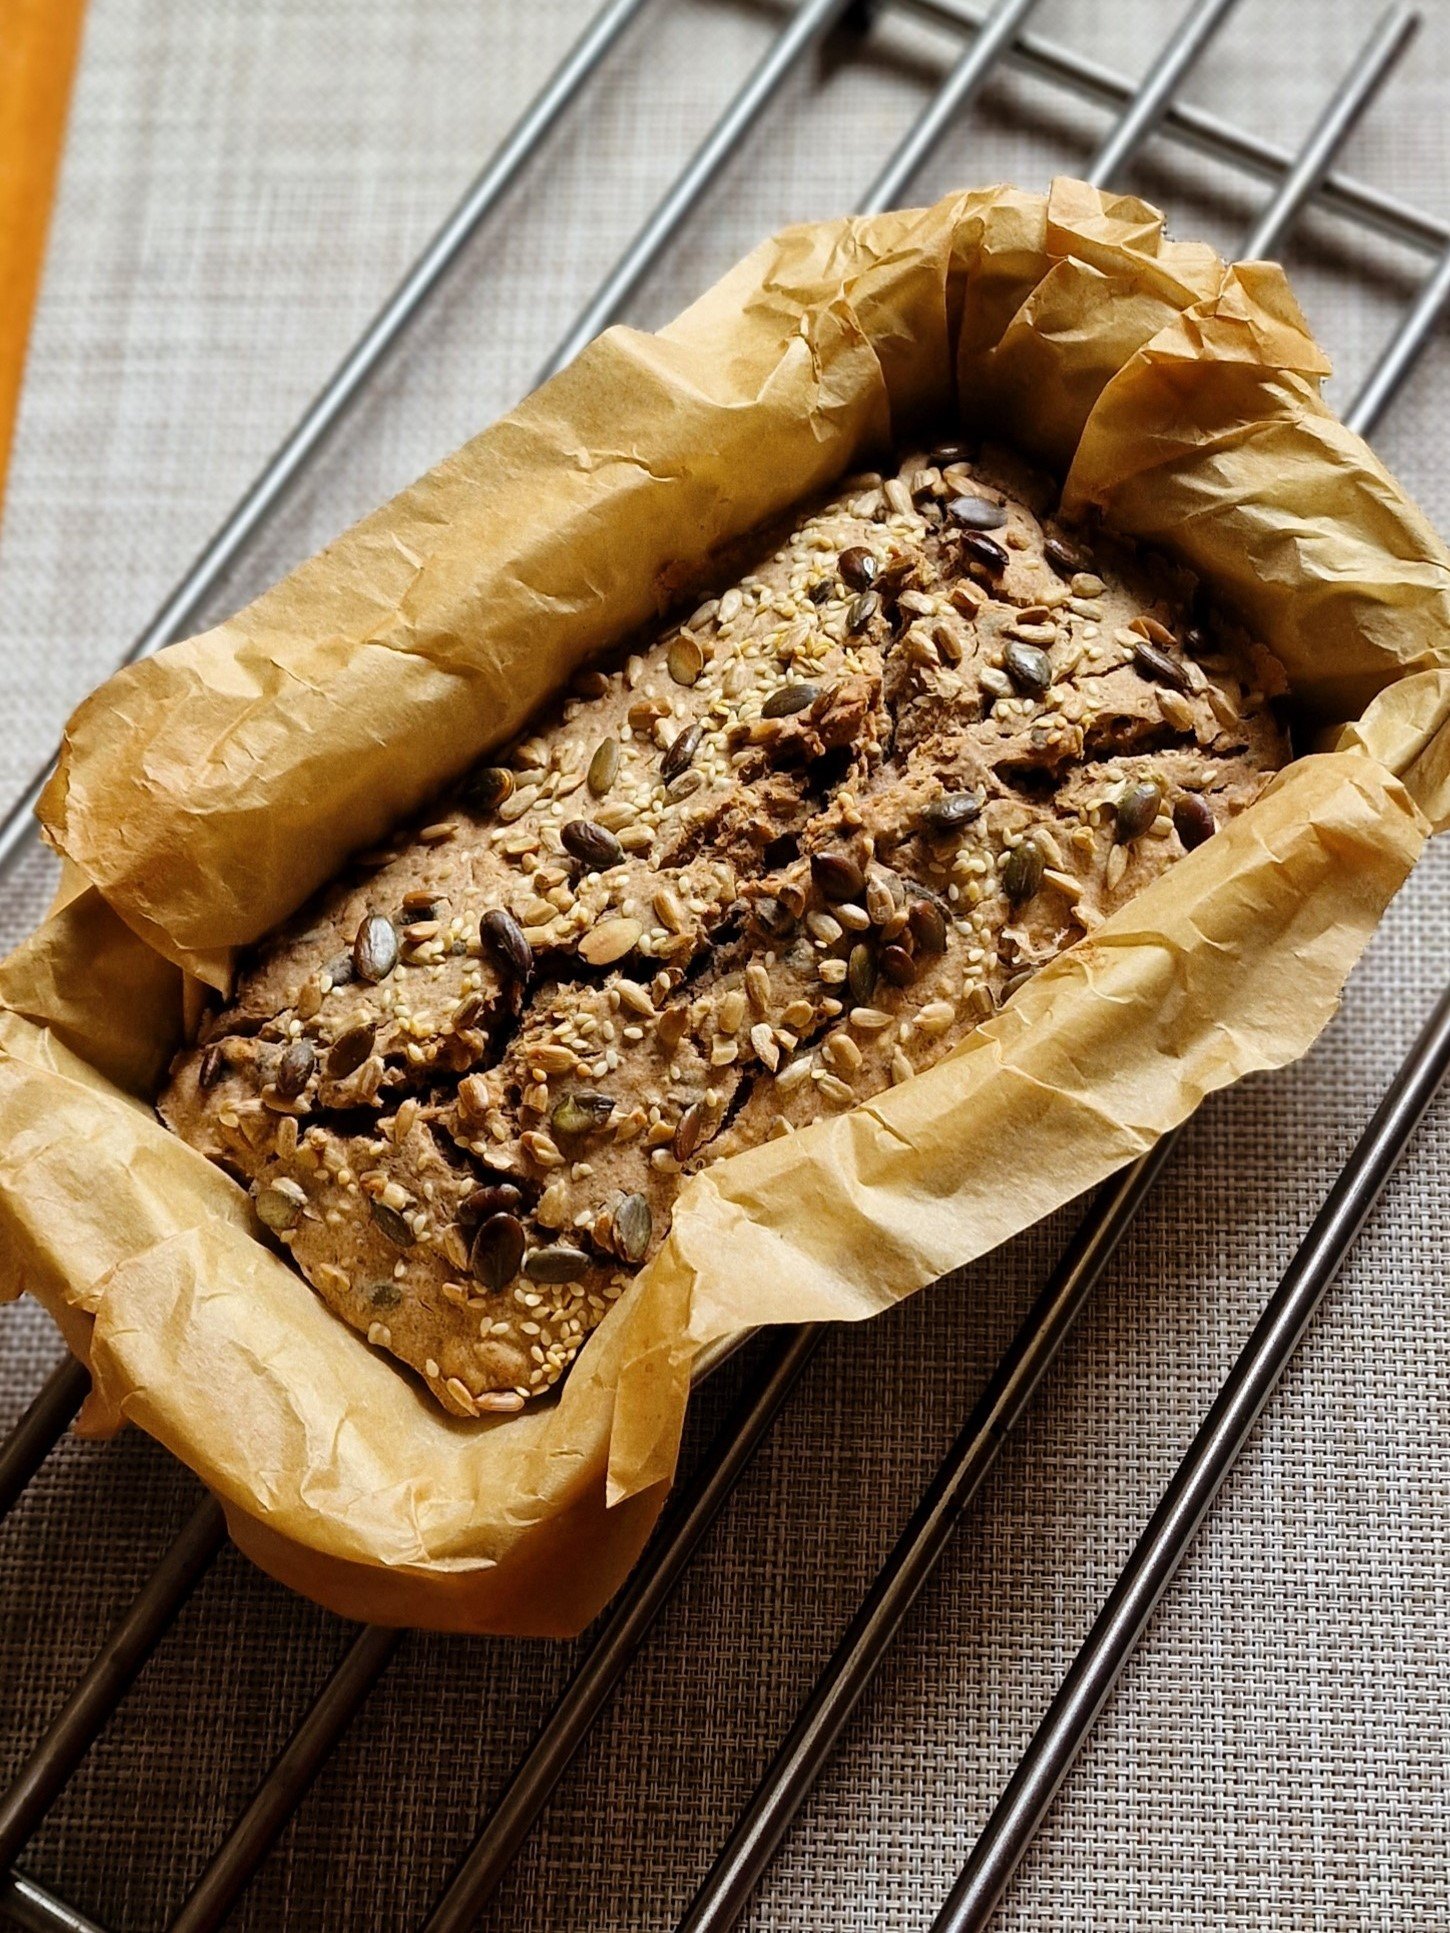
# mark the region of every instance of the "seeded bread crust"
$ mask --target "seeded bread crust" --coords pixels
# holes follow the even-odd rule
[[[858,476],[791,526],[758,539],[737,582],[637,647],[618,670],[589,673],[536,733],[324,893],[244,963],[234,997],[179,1059],[158,1106],[171,1127],[250,1186],[261,1218],[334,1311],[419,1373],[445,1408],[464,1416],[517,1408],[555,1383],[604,1312],[663,1239],[682,1175],[858,1102],[941,1058],[1021,984],[1254,798],[1289,750],[1270,703],[1284,688],[1272,655],[1203,606],[1192,578],[1157,559],[1049,523],[1050,487],[1008,456],[951,449],[909,457],[895,476]]]

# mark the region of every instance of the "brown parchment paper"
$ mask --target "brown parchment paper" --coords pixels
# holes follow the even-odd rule
[[[0,969],[0,1284],[41,1297],[97,1380],[91,1420],[130,1418],[174,1449],[222,1499],[235,1540],[272,1573],[350,1617],[468,1630],[573,1633],[606,1601],[641,1547],[672,1475],[693,1360],[704,1343],[757,1323],[869,1316],[1019,1231],[1149,1147],[1216,1087],[1302,1054],[1333,1011],[1345,978],[1432,828],[1450,819],[1450,558],[1405,493],[1319,399],[1326,366],[1279,271],[1171,240],[1146,204],[1061,180],[1045,198],[1003,188],[956,195],[930,209],[797,227],[764,244],[660,334],[613,329],[517,409],[224,625],[120,673],[76,711],[40,814],[67,867],[52,914]],[[204,983],[226,986],[231,960],[364,846],[524,722],[579,666],[665,606],[721,545],[913,431],[942,434],[959,418],[1054,467],[1070,509],[1088,509],[1193,564],[1280,655],[1311,746],[1245,813],[1029,983],[997,1017],[926,1074],[805,1131],[715,1165],[684,1188],[666,1246],[605,1319],[553,1401],[493,1422],[456,1422],[332,1315],[258,1235],[243,1192],[158,1124],[149,1104]]]

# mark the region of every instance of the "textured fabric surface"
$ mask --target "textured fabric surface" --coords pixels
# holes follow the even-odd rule
[[[76,700],[108,670],[589,14],[591,1],[93,0],[0,548],[0,784],[18,788]],[[1041,1834],[999,1920],[1014,1929],[1399,1928],[1450,1924],[1450,1551],[1442,1502],[1450,1483],[1450,1105],[1442,1098],[1381,1205]],[[1196,1120],[1041,1397],[1005,1454],[751,1909],[753,1929],[866,1932],[926,1925],[1249,1326],[1435,995],[1450,955],[1450,841],[1400,896],[1328,1035],[1304,1065],[1218,1098]],[[1069,1213],[881,1321],[831,1337],[483,1921],[564,1932],[671,1926],[1072,1225]],[[216,603],[231,608],[506,406],[521,391],[781,20],[777,7],[724,0],[657,0]],[[349,1641],[348,1627],[287,1595],[226,1551],[24,1855],[28,1871],[114,1930],[163,1926]],[[236,1914],[244,1929],[401,1929],[416,1925],[570,1669],[569,1647],[410,1637]],[[132,1432],[108,1445],[63,1444],[0,1535],[0,1776],[11,1776],[197,1499],[192,1478]],[[633,304],[631,319],[658,322],[782,220],[839,212],[861,192],[952,54],[953,40],[897,16],[794,80]],[[1192,97],[1282,141],[1297,140],[1371,28],[1374,0],[1318,8],[1245,0],[1191,82]],[[1423,260],[1318,213],[1302,223],[1290,265],[1349,396],[1413,286]],[[1000,77],[920,179],[920,193],[1008,177],[1034,187],[1089,156],[1105,117],[1029,77]],[[1445,211],[1450,12],[1436,5],[1419,47],[1350,151],[1356,170]],[[1437,343],[1383,430],[1382,447],[1432,515],[1450,521],[1449,350]],[[1176,228],[1232,247],[1264,189],[1158,140],[1131,179],[1171,209]],[[1155,0],[1044,0],[1040,29],[1136,74],[1179,13]],[[59,1352],[45,1319],[25,1306],[0,1312],[0,1427],[13,1422]],[[0,904],[7,945],[36,917],[50,876],[32,860]],[[698,1456],[749,1359],[701,1394],[685,1447]]]

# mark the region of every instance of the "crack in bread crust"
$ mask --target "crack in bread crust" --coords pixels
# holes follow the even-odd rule
[[[682,1175],[876,1093],[940,1058],[1023,982],[1254,797],[1289,751],[1272,703],[1285,688],[1275,660],[1203,601],[1190,575],[1099,533],[1063,532],[1046,520],[1050,487],[1010,457],[951,449],[909,457],[894,475],[867,474],[732,555],[735,581],[576,686],[524,739],[322,894],[244,961],[235,995],[178,1061],[158,1107],[171,1126],[250,1186],[261,1217],[330,1307],[423,1376],[436,1399],[460,1416],[508,1410],[549,1389],[665,1232]]]

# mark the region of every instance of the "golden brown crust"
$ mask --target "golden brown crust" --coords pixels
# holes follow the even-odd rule
[[[251,1183],[260,1214],[337,1313],[424,1375],[437,1399],[462,1416],[516,1405],[556,1381],[602,1313],[664,1236],[682,1173],[863,1099],[937,1059],[1047,962],[1253,797],[1288,751],[1267,699],[1279,690],[1270,656],[1198,607],[1191,581],[1165,564],[1043,525],[1044,485],[1006,457],[970,464],[952,452],[907,460],[897,476],[859,478],[760,549],[756,567],[607,673],[592,673],[537,731],[262,945],[198,1047],[181,1057],[160,1107],[173,1128]]]

